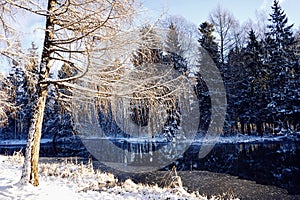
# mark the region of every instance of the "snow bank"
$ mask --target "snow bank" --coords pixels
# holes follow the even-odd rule
[[[111,174],[93,170],[92,165],[86,165],[75,163],[64,162],[60,163],[44,164],[40,164],[40,183],[39,187],[34,187],[31,185],[22,186],[17,183],[21,175],[21,166],[24,158],[18,153],[13,156],[0,156],[0,200],[16,199],[20,200],[24,199],[29,200],[48,200],[56,200],[61,199],[66,200],[70,199],[74,200],[81,199],[100,199],[106,200],[119,199],[117,200],[130,199],[132,200],[141,199],[196,199],[204,200],[208,197],[201,196],[197,193],[188,193],[183,187],[162,188],[155,186],[149,186],[135,183],[129,179],[123,183],[119,183],[117,179]],[[219,197],[212,197],[212,199],[222,199]]]

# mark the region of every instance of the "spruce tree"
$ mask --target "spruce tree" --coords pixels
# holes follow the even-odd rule
[[[167,39],[165,42],[165,55],[163,52],[163,44],[159,36],[156,31],[149,25],[145,26],[141,31],[141,41],[137,50],[133,54],[132,62],[135,67],[139,67],[143,65],[147,67],[152,67],[152,64],[160,64],[169,66],[173,68],[179,72],[184,74],[187,70],[187,62],[183,56],[183,51],[182,51],[178,35],[178,33],[174,24],[171,24],[167,33]],[[167,107],[165,119],[164,128],[162,132],[163,137],[168,140],[173,140],[177,134],[180,124],[180,114],[176,98],[175,96],[170,96],[171,100],[157,103],[166,105]],[[131,112],[130,116],[132,121],[138,125],[142,127],[150,125],[149,122],[149,112],[151,106],[158,106],[156,105],[150,105],[149,97],[145,96],[144,94],[140,94],[134,93],[132,98],[130,102]],[[158,88],[155,92],[159,95],[163,96],[169,92],[169,88]]]
[[[29,120],[31,116],[30,97],[33,93],[28,92],[27,76],[27,72],[26,67],[30,61],[28,62],[24,62],[24,59],[16,57],[12,63],[12,67],[9,73],[8,80],[10,81],[12,88],[9,95],[9,100],[16,108],[9,114],[8,123],[8,128],[3,132],[10,132],[11,134],[7,134],[9,139],[24,139],[26,138],[29,125]],[[18,51],[22,52],[20,44],[18,42]],[[30,55],[28,52],[28,56],[30,59]]]
[[[199,27],[198,29],[201,35],[201,36],[198,41],[201,46],[202,47],[207,51],[217,66],[219,65],[219,61],[220,57],[218,49],[218,44],[217,44],[215,36],[213,35],[214,29],[214,25],[208,22],[203,22]]]
[[[199,45],[199,50],[200,56],[198,60],[199,65],[200,69],[202,65],[206,65],[208,64],[206,59],[203,59],[203,54],[208,54],[213,61],[216,65],[218,68],[219,66],[219,60],[218,45],[215,41],[215,37],[213,36],[213,32],[214,30],[213,25],[207,22],[205,22],[200,25],[198,29],[201,35],[198,41]],[[200,71],[202,70],[199,70],[196,75],[196,83],[195,88],[196,94],[199,100],[200,119],[199,126],[199,133],[203,133],[208,130],[211,114],[211,101],[208,87],[202,76],[201,72]]]
[[[293,34],[292,29],[293,25],[288,25],[288,19],[285,13],[282,9],[277,0],[275,0],[272,9],[272,13],[269,20],[268,31],[266,34],[266,47],[268,55],[267,63],[269,67],[270,74],[268,87],[269,91],[270,98],[269,107],[269,112],[277,115],[271,117],[274,118],[279,131],[282,128],[288,128],[287,125],[289,116],[288,115],[296,110],[293,108],[295,92],[298,88],[295,84],[299,81],[295,79],[298,75],[294,72],[297,72],[299,68],[294,48],[295,38]]]
[[[24,127],[24,121],[23,117],[27,115],[24,114],[24,108],[27,104],[26,99],[26,95],[24,92],[24,72],[23,67],[19,64],[21,63],[13,63],[12,69],[9,73],[8,78],[12,87],[12,88],[9,92],[9,102],[16,106],[17,109],[14,109],[9,115],[8,120],[8,124],[6,128],[3,132],[5,132],[6,138],[7,139],[21,139],[26,137],[26,134],[23,127]]]
[[[247,74],[243,65],[242,58],[243,51],[236,46],[229,50],[228,58],[228,62],[225,64],[223,64],[224,83],[226,88],[226,93],[227,97],[228,105],[225,130],[230,134],[234,133],[238,128],[238,121],[240,125],[240,130],[243,135],[245,132],[245,125],[249,123],[249,113],[247,113],[249,106],[248,107],[249,100],[248,102],[249,95],[247,91],[248,89],[248,85]]]
[[[256,126],[256,133],[263,135],[263,124],[266,120],[267,114],[265,111],[267,104],[266,102],[268,102],[266,94],[268,74],[267,75],[266,70],[267,70],[263,64],[263,55],[262,45],[260,41],[258,41],[257,37],[252,29],[251,29],[248,36],[248,40],[247,45],[244,50],[244,52],[242,56],[246,71],[247,77],[248,97],[247,101],[249,102],[249,107],[245,109],[248,110],[251,119],[251,123],[254,123]]]
[[[32,107],[34,103],[34,99],[36,96],[37,88],[36,90],[39,71],[38,70],[38,60],[39,58],[38,49],[34,43],[32,42],[31,46],[32,47],[28,49],[28,59],[25,65],[25,73],[24,92],[26,93],[27,97],[27,103],[25,109],[24,107],[24,112],[26,112],[26,120],[24,120],[24,123],[26,123],[26,131],[28,131],[30,124],[30,120],[32,116]]]
[[[164,57],[164,64],[170,66],[182,74],[186,74],[188,67],[187,61],[184,57],[184,52],[182,49],[177,28],[173,23],[171,23],[168,30],[166,38],[165,45],[166,54]],[[181,120],[180,121],[181,116],[176,97],[172,96],[174,100],[174,102],[170,102],[168,105],[166,120],[165,125],[163,132],[164,136],[169,140],[173,140],[176,136],[178,132],[180,126]]]
[[[176,29],[175,25],[172,23],[171,23],[167,34],[167,38],[165,44],[166,54],[165,58],[165,62],[166,64],[171,66],[176,70],[177,70],[182,73],[186,72],[187,70],[187,62],[185,58],[184,59],[183,51],[180,44],[178,31]]]
[[[138,49],[133,53],[132,57],[132,61],[135,67],[136,66],[141,66],[142,64],[161,63],[162,63],[163,58],[162,47],[161,42],[158,35],[156,31],[152,26],[149,25],[145,25],[140,31],[140,36],[141,40]]]
[[[73,135],[74,131],[74,122],[72,118],[71,107],[70,103],[67,100],[73,95],[70,91],[70,88],[69,88],[65,86],[60,86],[57,88],[55,93],[52,89],[52,95],[49,96],[52,97],[52,98],[54,102],[53,106],[56,110],[56,115],[58,116],[56,120],[57,121],[56,130],[53,135],[53,141],[55,145],[56,140],[58,140],[64,137],[69,137]],[[74,68],[73,68],[66,63],[64,63],[61,68],[58,72],[58,77],[59,79],[63,79],[71,77],[73,77],[78,74],[78,71]]]
[[[144,65],[147,67],[152,67],[151,63],[152,64],[163,64],[163,51],[161,42],[159,37],[155,29],[150,25],[145,25],[140,31],[140,41],[138,49],[133,53],[132,58],[132,62],[135,67],[140,67]],[[133,122],[142,127],[147,126],[149,121],[149,106],[150,102],[146,96],[142,94],[134,93],[130,102],[131,111],[132,113],[130,116]]]

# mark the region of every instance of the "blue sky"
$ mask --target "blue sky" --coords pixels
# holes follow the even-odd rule
[[[210,12],[220,5],[224,8],[229,10],[235,17],[237,19],[242,23],[246,21],[250,18],[256,21],[255,14],[256,11],[261,12],[268,14],[271,12],[271,5],[273,4],[273,0],[141,0],[146,8],[150,11],[149,16],[150,14],[152,19],[157,19],[162,13],[164,10],[167,14],[174,15],[181,15],[189,21],[193,23],[197,26],[203,22],[208,18]],[[20,18],[20,26],[17,30],[23,30],[22,37],[25,38],[29,38],[24,45],[28,49],[31,45],[31,41],[35,41],[35,43],[42,43],[43,39],[43,32],[40,28],[44,28],[44,19],[33,16],[27,13]],[[280,3],[287,15],[289,20],[289,24],[295,23],[294,28],[299,29],[300,27],[300,15],[298,10],[300,9],[300,0],[279,0]]]
[[[273,0],[141,0],[144,6],[150,11],[151,19],[156,19],[164,12],[171,15],[180,15],[197,26],[203,22],[208,18],[210,12],[220,5],[231,12],[240,22],[242,24],[251,18],[255,22],[256,18],[254,13],[259,12],[267,14],[267,15],[271,13],[271,5],[273,4]],[[29,48],[32,40],[37,44],[43,42],[43,32],[37,27],[44,27],[43,19],[30,16],[27,14],[21,17],[19,30],[23,30],[22,34],[23,42],[23,48]],[[289,24],[294,23],[294,28],[300,30],[300,0],[279,0],[280,4],[287,15],[289,20]]]
[[[273,3],[273,0],[143,0],[145,6],[149,9],[153,11],[153,13],[157,15],[163,11],[167,11],[170,15],[180,15],[184,17],[189,21],[193,22],[197,26],[201,23],[207,20],[209,13],[213,10],[219,5],[228,10],[242,23],[246,21],[250,18],[255,21],[256,20],[255,15],[256,11],[268,14],[271,13],[271,7]],[[295,23],[294,28],[299,28],[300,24],[300,0],[279,0],[281,6],[287,15],[290,24]]]

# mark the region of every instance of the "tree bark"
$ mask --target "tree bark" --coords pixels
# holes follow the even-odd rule
[[[35,105],[33,107],[33,115],[30,123],[31,123],[29,128],[27,144],[25,152],[25,156],[20,183],[23,184],[31,183],[35,186],[39,186],[38,171],[38,163],[39,157],[40,143],[42,128],[45,106],[48,90],[48,84],[43,82],[49,77],[50,69],[50,58],[52,47],[52,42],[54,35],[54,18],[52,14],[55,8],[56,4],[56,0],[48,0],[48,15],[46,21],[46,28],[44,41],[42,54],[41,61],[39,69],[39,79],[37,85],[37,93],[35,101]]]
[[[22,174],[21,179],[21,183],[30,183],[34,185],[34,186],[38,186],[39,185],[38,174],[38,161],[39,157],[40,143],[42,127],[44,113],[45,105],[47,94],[47,87],[43,88],[45,89],[41,89],[38,95],[38,98],[36,107],[34,108],[34,112],[29,130],[28,139],[25,153],[25,157]]]

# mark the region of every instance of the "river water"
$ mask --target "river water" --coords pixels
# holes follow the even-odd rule
[[[93,158],[95,168],[114,173],[120,181],[130,178],[137,182],[162,185],[171,168],[176,165],[178,173],[182,180],[185,187],[192,191],[199,191],[200,193],[209,195],[226,193],[242,199],[300,199],[300,141],[273,141],[271,142],[253,142],[230,144],[229,143],[217,144],[207,156],[200,159],[197,155],[198,144],[191,145],[189,149],[178,159],[167,166],[153,172],[137,173],[123,172],[107,166]],[[72,141],[71,143],[58,144],[54,145],[50,143],[41,145],[40,162],[56,162],[63,161],[66,156],[76,157],[86,163],[89,153],[80,142],[76,142]],[[6,146],[1,145],[0,148],[0,154],[10,154],[14,151],[26,148],[22,145],[16,146],[12,145]],[[105,147],[105,154],[113,155],[115,154]],[[126,144],[126,148],[130,148],[130,144]],[[125,160],[120,155],[120,160]]]

